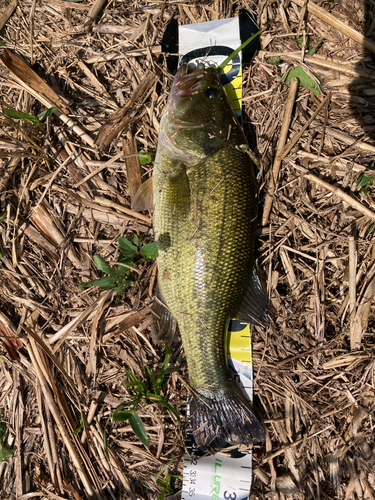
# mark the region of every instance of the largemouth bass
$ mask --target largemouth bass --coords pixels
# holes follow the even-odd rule
[[[162,330],[171,330],[178,323],[188,364],[189,380],[193,395],[190,402],[190,425],[197,445],[204,451],[214,453],[232,445],[259,443],[264,440],[264,429],[255,415],[250,404],[237,387],[227,367],[225,338],[228,319],[233,318],[261,325],[268,321],[268,304],[254,268],[254,246],[257,210],[256,185],[252,162],[247,152],[247,140],[234,114],[215,68],[200,63],[194,70],[185,64],[177,72],[160,126],[158,146],[153,175],[154,233],[159,250],[158,263],[158,297],[155,309],[159,313]],[[151,204],[151,181],[146,181],[133,201],[133,209],[142,209]]]

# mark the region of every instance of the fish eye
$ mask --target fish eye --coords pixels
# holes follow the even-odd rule
[[[207,87],[205,91],[205,96],[210,99],[219,99],[221,96],[221,92],[219,88],[214,86],[210,86],[212,87]]]

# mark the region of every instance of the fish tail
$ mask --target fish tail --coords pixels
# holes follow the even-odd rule
[[[196,443],[203,452],[215,453],[230,446],[244,444],[248,446],[261,443],[265,440],[265,435],[263,427],[254,413],[251,404],[242,394],[239,390],[230,388],[228,391],[220,391],[216,394],[212,394],[208,397],[195,393],[190,402],[190,414],[189,423]]]

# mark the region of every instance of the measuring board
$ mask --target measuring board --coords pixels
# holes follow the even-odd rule
[[[234,450],[230,456],[219,453],[203,457],[199,452],[191,433],[189,432],[186,445],[187,451],[184,461],[183,483],[181,500],[236,500],[247,500],[250,495],[252,480],[252,451],[244,453]],[[251,338],[250,328],[248,324],[235,320],[230,320],[228,327],[228,365],[235,379],[243,389],[251,402],[253,398],[253,380]]]

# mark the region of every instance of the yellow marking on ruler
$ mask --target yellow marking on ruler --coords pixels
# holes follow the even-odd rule
[[[229,331],[229,344],[228,355],[237,360],[251,367],[252,365],[251,337],[250,327],[246,324],[243,325],[244,328],[240,331]]]
[[[233,108],[236,113],[241,113],[242,105],[242,67],[240,67],[239,73],[231,82],[224,86],[230,102]],[[233,66],[229,65],[224,68],[224,73],[227,73]]]

